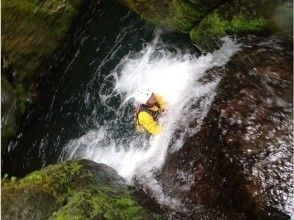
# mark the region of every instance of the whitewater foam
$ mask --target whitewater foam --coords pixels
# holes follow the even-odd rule
[[[106,121],[95,129],[91,129],[84,135],[67,143],[59,159],[64,160],[76,158],[85,158],[111,166],[131,184],[134,177],[143,180],[145,185],[153,189],[157,199],[165,204],[170,200],[170,205],[180,207],[178,201],[163,195],[162,190],[152,174],[163,166],[168,150],[173,153],[181,148],[186,138],[194,134],[200,129],[202,122],[208,111],[215,95],[215,90],[220,80],[219,76],[207,83],[200,80],[204,75],[206,71],[212,67],[225,65],[233,54],[240,50],[240,45],[229,38],[223,38],[224,43],[222,47],[214,52],[198,57],[194,54],[182,53],[179,49],[169,50],[160,39],[160,33],[157,33],[154,40],[137,53],[132,52],[123,58],[119,65],[105,78],[105,82],[112,82],[113,89],[105,94],[101,88],[99,95],[102,101],[101,105],[108,106],[113,111],[117,118]],[[120,137],[113,138],[114,130],[124,124],[119,121],[123,120],[134,124],[131,111],[132,105],[132,94],[140,85],[146,85],[156,93],[164,97],[169,102],[169,111],[161,120],[164,125],[164,133],[155,137],[147,137],[143,135],[133,134],[120,132]],[[119,97],[121,104],[117,109],[110,107],[112,97]],[[179,137],[171,144],[172,137],[176,129]],[[191,122],[196,122],[196,127],[190,127]],[[192,108],[194,103],[198,104]]]

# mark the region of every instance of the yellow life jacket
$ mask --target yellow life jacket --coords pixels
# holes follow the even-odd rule
[[[145,105],[141,105],[138,110],[136,116],[136,127],[138,131],[142,132],[146,132],[146,131],[154,135],[159,135],[162,131],[162,127],[158,124],[158,119],[162,112],[167,107],[167,103],[161,96],[157,95],[155,95],[157,102],[154,106],[150,107],[148,107]]]

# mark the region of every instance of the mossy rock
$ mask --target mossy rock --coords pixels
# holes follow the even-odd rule
[[[7,146],[9,138],[16,135],[18,129],[18,125],[19,125],[26,110],[28,103],[26,94],[22,84],[18,84],[14,87],[7,79],[4,74],[1,78],[1,91],[2,89],[1,96],[2,94],[1,101],[1,112],[2,116],[1,121],[2,125],[1,130],[1,142],[2,146]]]
[[[161,26],[167,26],[169,22],[168,19],[170,13],[169,10],[170,4],[168,0],[156,1],[158,0],[151,0],[147,1],[143,0],[122,0],[123,3],[138,14],[139,15],[146,20]]]
[[[103,164],[98,164],[88,160],[82,160],[80,161],[71,161],[46,167],[39,171],[34,172],[21,179],[13,178],[9,179],[6,177],[2,179],[2,219],[152,219],[161,217],[144,209],[135,199],[132,194],[132,190],[128,188],[123,178],[119,176],[115,170]]]
[[[255,1],[241,0],[234,0],[223,4],[208,14],[197,24],[191,29],[190,34],[192,41],[202,44],[202,41],[213,38],[219,38],[228,35],[242,35],[246,34],[263,35],[270,33],[279,32],[288,34],[292,31],[289,27],[293,19],[293,12],[289,10],[289,5],[293,5],[288,1],[280,1],[276,0],[272,1],[266,0]]]
[[[2,11],[2,52],[8,65],[12,67],[15,79],[15,81],[24,83],[27,87],[30,86],[35,77],[39,75],[40,68],[57,47],[69,28],[73,20],[79,12],[79,9],[83,0],[69,1],[71,0],[60,1],[56,0],[52,1],[47,0],[43,1],[33,0],[4,0],[2,3],[1,13]]]
[[[240,35],[247,34],[253,34],[258,35],[273,32],[289,32],[292,37],[293,14],[292,9],[294,4],[289,0],[262,0],[258,1],[240,0],[233,0],[231,1],[221,0],[164,0],[160,1],[148,0],[121,0],[128,6],[143,18],[158,25],[171,28],[184,33],[189,33],[193,42],[202,43],[208,39],[220,38],[226,35],[236,34]]]
[[[51,58],[54,52],[60,45],[75,18],[78,14],[81,7],[88,0],[3,0],[1,5],[2,31],[1,47],[2,51],[2,64],[1,68],[2,72],[1,80],[2,84],[1,93],[4,94],[1,101],[2,111],[2,127],[1,144],[5,147],[9,141],[17,132],[31,98],[31,89],[32,85],[41,74],[46,64]]]
[[[208,13],[213,9],[219,4],[223,1],[219,0],[213,1],[209,0],[207,1],[199,0],[173,0],[171,4],[170,11],[171,11],[170,16],[170,21],[172,25],[171,26],[177,30],[181,31],[182,32],[188,32],[192,29],[194,25],[200,22],[206,15]]]
[[[209,12],[222,2],[222,0],[210,0],[206,1],[202,0],[164,0],[160,1],[152,0],[145,1],[139,0],[122,0],[127,6],[133,10],[143,18],[151,22],[164,27],[168,27],[186,33]]]
[[[273,31],[275,29],[275,25],[272,21],[271,15],[267,12],[273,9],[275,5],[274,2],[269,3],[267,0],[262,1],[257,1],[253,3],[249,4],[246,0],[236,0],[234,1],[225,3],[207,15],[202,19],[200,23],[196,25],[191,29],[190,34],[192,41],[196,42],[200,42],[208,38],[222,37],[227,35],[236,34],[263,34],[269,31]]]

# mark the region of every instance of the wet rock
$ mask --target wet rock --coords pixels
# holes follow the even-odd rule
[[[3,95],[1,101],[2,108],[1,113],[2,128],[1,141],[2,147],[6,147],[9,140],[16,134],[25,114],[28,105],[31,101],[33,84],[45,68],[46,63],[51,59],[54,52],[61,43],[82,6],[86,0],[64,1],[37,1],[4,0],[1,5],[2,23],[2,37],[1,41],[2,57],[2,64],[1,68],[2,72],[1,79],[2,84],[1,91]]]
[[[170,152],[166,163],[158,177],[167,195],[172,195],[183,203],[189,212],[178,214],[183,218],[191,218],[195,216],[204,219],[289,219],[294,210],[292,187],[293,183],[292,175],[294,170],[292,160],[293,152],[292,141],[293,137],[292,110],[293,104],[292,85],[292,53],[291,45],[284,44],[285,40],[279,37],[260,38],[249,36],[238,40],[243,43],[242,50],[227,64],[226,68],[214,68],[207,75],[221,75],[222,79],[219,85],[217,94],[209,112],[204,121],[199,132],[187,140],[182,148],[177,152]],[[180,177],[178,173],[185,173],[186,177]],[[182,187],[184,183],[190,187]]]
[[[292,33],[292,26],[293,14],[291,10],[293,5],[291,1],[286,0],[282,1],[277,0],[275,1],[264,0],[258,1],[238,0],[230,1],[223,0],[213,1],[191,0],[154,1],[152,0],[142,2],[138,0],[122,0],[128,7],[133,10],[143,18],[160,26],[172,28],[181,32],[190,33],[191,40],[201,45],[204,49],[215,46],[212,39],[232,34],[238,34],[238,35],[251,33],[258,34],[262,34],[274,31],[279,31]]]
[[[199,22],[207,13],[219,5],[223,0],[212,1],[212,0],[207,1],[199,0],[168,0],[156,1],[152,0],[148,1],[128,0],[122,0],[129,8],[133,10],[143,18],[154,23],[162,26],[167,27],[173,28],[182,32],[189,32],[195,23]]]
[[[2,219],[151,219],[160,218],[160,215],[155,214],[143,207],[138,203],[133,195],[133,189],[129,188],[123,178],[119,176],[115,170],[103,164],[98,164],[88,160],[83,160],[79,161],[71,161],[46,167],[39,171],[34,172],[21,179],[7,178],[2,179],[2,206],[1,215]]]
[[[237,0],[232,1],[227,1],[205,16],[199,23],[194,26],[190,32],[191,39],[195,42],[202,43],[208,38],[215,37],[221,37],[227,35],[236,34],[240,35],[243,34],[254,33],[255,35],[259,34],[259,35],[281,29],[280,24],[273,19],[275,14],[282,13],[277,11],[277,6],[284,4],[280,1],[271,1],[265,0],[257,1]],[[289,18],[288,21],[290,24],[292,19]],[[292,29],[288,29],[289,34]],[[283,13],[284,13],[288,10],[285,9]],[[288,1],[284,1],[284,3]]]

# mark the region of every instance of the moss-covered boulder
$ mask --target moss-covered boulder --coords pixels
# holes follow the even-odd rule
[[[164,0],[160,1],[148,0],[144,1],[138,0],[123,0],[123,2],[143,18],[154,23],[165,27],[169,27],[185,33],[189,32],[192,40],[198,43],[209,38],[220,37],[232,34],[246,34],[251,33],[258,34],[270,31],[284,31],[292,32],[292,27],[293,13],[292,11],[293,5],[292,1],[286,0],[262,0],[258,1],[242,0],[218,0],[214,1],[194,0]]]
[[[135,199],[123,178],[120,177],[115,170],[105,165],[86,160],[74,161],[49,166],[39,171],[34,172],[21,179],[10,179],[6,178],[2,179],[2,191],[1,200],[2,198],[1,215],[2,219],[99,219],[150,219],[159,218],[158,215],[152,214],[141,206]]]
[[[204,16],[224,1],[222,0],[160,0],[162,1],[150,0],[145,1],[139,0],[122,0],[126,5],[133,10],[143,18],[154,23],[165,27],[169,27],[173,28],[182,32],[189,32],[195,23],[199,22]]]
[[[279,12],[275,9],[279,5],[279,1],[274,1],[262,0],[258,1],[238,0],[226,2],[208,14],[197,24],[191,29],[190,34],[192,40],[196,42],[202,41],[208,37],[222,37],[226,35],[235,34],[246,34],[251,33],[256,34],[260,34],[279,29],[279,22],[275,20],[275,16],[273,16]]]
[[[61,43],[73,21],[78,14],[81,7],[87,0],[3,0],[1,5],[2,31],[2,67],[1,65],[2,73],[1,77],[2,87],[2,97],[1,101],[2,109],[2,132],[1,137],[2,141],[2,145],[6,145],[9,138],[16,133],[25,111],[28,103],[31,98],[31,88],[32,84],[40,75],[42,71],[54,52]]]

